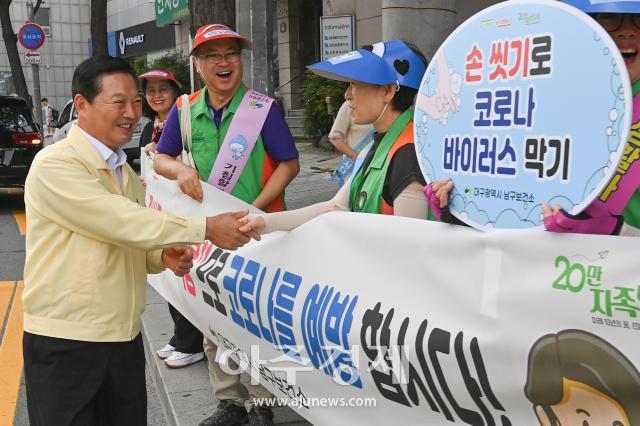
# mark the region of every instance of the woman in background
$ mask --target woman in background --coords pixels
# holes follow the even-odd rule
[[[141,80],[142,90],[145,95],[145,103],[143,107],[143,114],[151,120],[143,129],[140,139],[140,147],[145,148],[145,152],[155,152],[155,147],[162,132],[163,126],[168,116],[170,110],[180,93],[181,86],[173,74],[169,71],[161,69],[153,69],[137,77]]]
[[[345,95],[351,109],[351,119],[354,124],[372,126],[375,130],[368,145],[362,149],[355,163],[351,177],[331,200],[296,210],[258,215],[251,214],[240,220],[245,224],[240,228],[244,233],[253,230],[262,233],[291,230],[327,211],[339,210],[427,219],[428,205],[422,194],[422,187],[425,182],[419,167],[414,147],[413,114],[412,107],[428,63],[422,53],[414,46],[401,40],[391,40],[370,46],[309,66],[311,71],[323,77],[350,83]]]
[[[139,76],[146,101],[144,108],[144,114],[152,120],[143,129],[140,139],[140,146],[144,148],[146,153],[154,152],[165,122],[171,109],[180,93],[181,85],[170,71],[159,69],[153,69]],[[174,333],[168,344],[156,352],[157,356],[165,361],[166,366],[172,368],[182,368],[204,359],[202,333],[194,326],[177,310],[169,303],[170,313],[174,322]]]

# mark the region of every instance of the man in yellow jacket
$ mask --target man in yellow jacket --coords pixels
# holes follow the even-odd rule
[[[103,56],[87,59],[75,69],[72,88],[78,120],[66,139],[41,151],[33,162],[25,185],[25,199],[27,222],[24,305],[24,338],[23,342],[28,410],[31,425],[146,425],[146,391],[144,367],[145,361],[140,332],[140,320],[145,304],[146,273],[158,273],[168,266],[178,275],[186,275],[192,264],[191,248],[177,246],[209,240],[221,248],[234,249],[249,241],[250,235],[240,233],[238,220],[245,212],[227,213],[212,217],[183,217],[144,208],[144,191],[121,148],[129,141],[141,115],[142,100],[137,88],[135,72],[125,60]]]

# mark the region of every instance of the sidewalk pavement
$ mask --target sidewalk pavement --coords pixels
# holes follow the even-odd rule
[[[213,392],[209,379],[206,360],[181,369],[169,369],[154,353],[168,342],[173,332],[173,325],[165,300],[149,286],[147,293],[147,301],[146,310],[142,318],[143,334],[147,363],[169,426],[194,426],[214,412],[218,403],[213,396]],[[337,184],[331,180],[326,165],[335,162],[336,154],[318,149],[309,144],[299,144],[301,170],[299,174],[289,186],[286,192],[286,201],[288,209],[295,209],[332,198],[338,190]],[[274,411],[276,424],[286,424],[290,426],[311,425],[298,415],[296,411],[287,407],[276,407]],[[249,381],[248,376],[244,375],[242,381]]]

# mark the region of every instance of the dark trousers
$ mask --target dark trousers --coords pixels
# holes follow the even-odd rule
[[[145,426],[147,421],[147,406],[145,372],[145,359],[141,334],[130,342],[85,342],[37,335],[25,332],[23,337],[24,371],[30,426],[105,425],[128,425]]]
[[[203,352],[203,334],[186,318],[176,309],[169,303],[169,310],[174,323],[174,334],[169,343],[172,346],[174,346],[176,351],[184,353],[196,353]]]

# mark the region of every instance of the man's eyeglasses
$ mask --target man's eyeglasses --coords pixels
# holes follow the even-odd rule
[[[235,63],[240,60],[241,52],[237,51],[233,51],[222,54],[215,52],[209,52],[197,55],[198,57],[207,62],[213,64],[217,64],[223,61],[223,58],[227,62],[231,63]]]
[[[595,20],[608,32],[614,32],[618,30],[622,27],[627,16],[631,19],[636,29],[640,30],[640,14],[633,14],[611,13],[597,13],[592,15]]]

